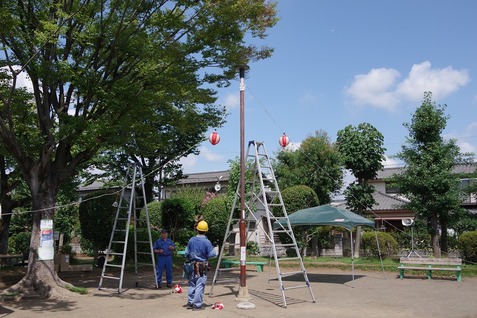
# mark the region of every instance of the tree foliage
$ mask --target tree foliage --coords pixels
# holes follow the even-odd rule
[[[98,191],[84,198],[79,207],[79,216],[82,239],[88,240],[90,242],[93,249],[95,262],[98,256],[98,252],[105,250],[108,246],[111,236],[111,232],[116,212],[116,208],[112,205],[115,201],[115,196],[111,193],[107,191],[103,192]]]
[[[319,205],[319,200],[317,194],[310,187],[302,185],[298,185],[281,190],[282,198],[288,215],[292,214],[297,211]],[[301,250],[302,255],[306,255],[306,251],[308,243],[318,232],[318,226],[295,226],[293,229],[294,235]],[[287,243],[291,243],[291,237],[287,234],[279,234],[280,241],[285,244]],[[276,211],[274,208],[274,213],[277,217],[281,215],[281,211]]]
[[[457,220],[462,211],[460,206],[461,200],[459,187],[460,181],[459,176],[452,172],[454,165],[466,162],[465,158],[460,152],[455,140],[443,140],[442,133],[446,126],[449,117],[444,114],[446,105],[437,105],[432,100],[431,92],[426,92],[421,106],[417,108],[410,123],[403,124],[409,131],[409,136],[405,144],[396,156],[406,162],[406,168],[404,172],[394,178],[395,183],[400,189],[401,193],[410,200],[408,207],[416,213],[417,217],[427,221],[433,250],[436,257],[441,256],[441,246],[439,242],[439,225],[444,241],[443,250],[447,252],[447,229],[449,224]]]
[[[350,170],[357,180],[357,183],[353,183],[348,186],[345,193],[348,207],[353,211],[361,214],[372,207],[375,202],[372,195],[375,189],[366,182],[375,178],[379,170],[383,168],[384,154],[385,150],[384,146],[384,137],[375,127],[368,123],[360,123],[357,127],[350,125],[339,131],[336,144],[345,169]]]
[[[97,1],[75,0],[62,2],[45,0],[18,1],[6,0],[0,3],[0,40],[3,52],[0,58],[0,140],[8,154],[14,159],[31,193],[33,211],[42,211],[34,214],[32,234],[32,251],[36,251],[40,243],[40,222],[42,218],[54,219],[57,193],[60,187],[83,168],[101,151],[121,149],[126,154],[133,152],[142,141],[140,156],[156,156],[149,150],[160,149],[160,155],[170,154],[168,146],[175,143],[180,145],[190,129],[179,129],[181,134],[152,135],[168,131],[169,116],[185,116],[189,122],[178,120],[173,125],[199,125],[194,134],[217,120],[205,123],[192,121],[195,106],[203,105],[199,113],[206,117],[209,109],[214,115],[215,87],[225,85],[236,75],[236,65],[270,57],[272,49],[247,44],[246,40],[266,37],[266,31],[276,23],[275,3],[261,0],[187,1]],[[38,262],[37,253],[31,253],[27,273],[15,288],[33,289],[44,296],[54,296],[65,283],[55,274],[53,260]],[[19,78],[24,71],[31,82],[31,92],[20,89]],[[158,141],[164,148],[151,144]]]
[[[294,151],[282,151],[278,153],[276,157],[275,172],[281,190],[296,185],[305,185],[313,189],[318,196],[320,204],[326,204],[331,202],[331,195],[340,189],[342,184],[343,174],[340,165],[339,156],[337,151],[330,141],[326,132],[321,131],[317,131],[314,136],[307,137],[301,144],[298,150]]]
[[[357,183],[352,183],[348,185],[345,191],[345,197],[347,202],[347,206],[353,211],[361,215],[367,210],[372,208],[375,203],[373,196],[375,190],[374,187],[368,184],[368,180],[374,179],[377,175],[377,171],[383,168],[384,154],[385,150],[384,146],[384,137],[375,127],[368,123],[361,123],[356,127],[350,125],[339,131],[336,143],[340,156],[345,168],[351,171],[357,180]],[[357,229],[354,253],[355,257],[359,257],[361,228],[359,226]]]

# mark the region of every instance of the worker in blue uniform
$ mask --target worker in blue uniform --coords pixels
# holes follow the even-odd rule
[[[212,244],[205,235],[208,230],[208,223],[202,219],[197,225],[196,229],[198,234],[190,239],[186,247],[185,256],[187,260],[194,263],[194,268],[193,272],[189,274],[188,303],[186,305],[188,309],[197,310],[204,309],[203,298],[204,291],[207,279],[207,272],[209,269],[208,259],[217,256],[217,254]]]
[[[171,289],[172,283],[172,255],[175,248],[175,245],[172,240],[168,237],[168,233],[166,229],[161,229],[161,237],[155,241],[154,246],[154,252],[157,256],[156,272],[157,276],[157,282],[158,288],[162,288],[162,276],[164,269],[166,272],[166,286]]]

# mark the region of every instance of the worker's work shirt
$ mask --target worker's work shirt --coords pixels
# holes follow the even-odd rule
[[[199,235],[201,234],[195,236],[190,239],[186,248],[185,254],[186,258],[190,261],[196,261],[201,262],[206,261],[210,258],[214,257],[217,255],[211,243],[205,235]]]
[[[155,243],[153,248],[156,250],[163,249],[163,251],[164,252],[156,254],[160,257],[161,256],[171,256],[173,251],[168,248],[172,245],[175,249],[175,245],[170,238],[165,239],[159,238]]]

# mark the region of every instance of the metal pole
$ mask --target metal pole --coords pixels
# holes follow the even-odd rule
[[[250,298],[246,284],[246,231],[245,208],[245,159],[245,155],[244,116],[244,95],[245,87],[244,78],[246,66],[239,66],[240,82],[240,202],[241,216],[239,224],[240,238],[240,278],[239,299],[247,300]]]

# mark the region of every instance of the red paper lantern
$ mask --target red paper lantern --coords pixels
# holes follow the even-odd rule
[[[220,141],[220,135],[215,131],[211,134],[210,134],[209,138],[209,142],[213,145],[215,145],[219,143]]]
[[[289,139],[284,132],[283,134],[280,138],[279,141],[280,147],[281,145],[284,149],[289,143]]]

